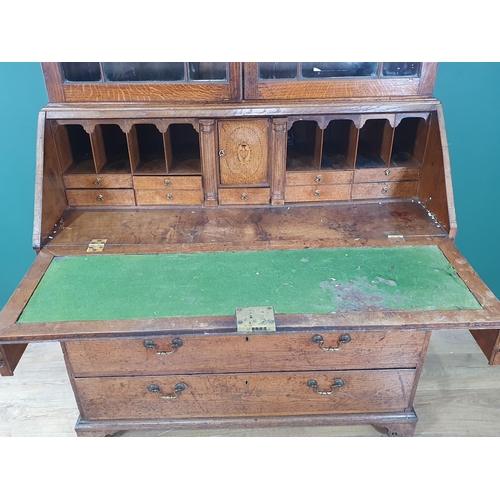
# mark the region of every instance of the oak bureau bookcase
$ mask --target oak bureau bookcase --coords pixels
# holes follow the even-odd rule
[[[442,104],[432,96],[437,63],[194,63],[42,63],[50,103],[39,114],[33,245],[38,257],[0,315],[0,374],[11,375],[29,342],[60,341],[80,414],[76,435],[109,435],[120,431],[171,428],[372,424],[387,429],[389,435],[413,435],[417,421],[413,403],[431,331],[468,328],[492,365],[500,363],[500,303],[457,250],[454,243],[457,227]]]

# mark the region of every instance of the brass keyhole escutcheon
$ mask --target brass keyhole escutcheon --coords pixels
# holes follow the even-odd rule
[[[101,184],[101,180],[98,178],[96,178],[94,182],[95,185],[98,186]]]
[[[388,191],[388,187],[386,186],[384,186],[381,191],[382,194],[386,194]]]
[[[390,175],[391,171],[388,169],[385,170],[385,175],[388,176]]]
[[[247,200],[247,193],[243,193],[241,197],[242,200]]]
[[[218,153],[220,157],[222,157],[226,156],[226,151],[222,149],[223,150],[219,150],[219,153]]]
[[[320,190],[316,190],[314,193],[314,196],[320,196],[321,192],[320,194]]]
[[[170,179],[166,179],[165,181],[165,185],[167,186],[171,186],[171,182]]]
[[[103,199],[103,195],[98,195],[97,197],[97,201],[102,202],[104,198]]]
[[[321,175],[317,175],[315,181],[317,183],[321,183],[322,181],[322,177]]]

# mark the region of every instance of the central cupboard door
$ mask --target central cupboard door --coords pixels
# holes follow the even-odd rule
[[[268,186],[268,150],[269,120],[256,120],[226,120],[218,122],[220,182],[221,186],[232,186],[245,185]]]

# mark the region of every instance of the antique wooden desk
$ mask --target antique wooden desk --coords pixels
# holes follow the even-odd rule
[[[499,364],[500,303],[455,248],[456,223],[442,105],[432,97],[436,63],[42,63],[51,103],[40,112],[33,245],[39,255],[0,315],[0,373],[11,376],[28,342],[60,341],[80,413],[77,435],[104,435],[128,429],[369,423],[387,428],[389,435],[413,435],[417,419],[412,404],[432,330],[469,328],[491,364]]]

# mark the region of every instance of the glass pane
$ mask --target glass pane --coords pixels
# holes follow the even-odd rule
[[[101,81],[101,76],[99,64],[98,62],[67,62],[63,63],[60,63],[63,79],[63,81],[74,82],[90,82],[94,81],[96,82]]]
[[[301,65],[301,74],[303,78],[322,78],[345,77],[365,77],[376,76],[378,67],[378,62],[303,62]]]
[[[184,63],[170,62],[108,62],[103,64],[104,71],[106,80],[111,81],[182,81],[185,79],[184,70]]]
[[[258,62],[259,70],[259,79],[293,79],[297,78],[297,62]]]
[[[420,63],[416,62],[385,62],[383,65],[383,76],[390,76],[388,77],[397,76],[417,76],[420,70]]]
[[[227,63],[223,62],[188,62],[189,75],[189,79],[194,81],[205,80],[218,80],[218,81],[227,79]]]

